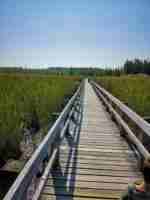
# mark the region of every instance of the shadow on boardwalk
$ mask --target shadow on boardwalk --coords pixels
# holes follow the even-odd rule
[[[54,190],[56,196],[56,200],[73,200],[73,195],[75,187],[76,177],[77,164],[78,154],[78,148],[80,137],[80,133],[82,117],[82,112],[78,112],[80,113],[75,113],[77,114],[76,119],[76,123],[75,123],[72,131],[68,134],[66,138],[67,144],[66,146],[67,150],[67,154],[65,154],[64,160],[63,162],[59,160],[62,158],[61,151],[59,148],[58,162],[56,168],[52,170],[51,175],[53,180],[53,184]],[[63,166],[61,166],[61,163],[63,163]],[[64,167],[64,163],[65,161],[65,165]]]

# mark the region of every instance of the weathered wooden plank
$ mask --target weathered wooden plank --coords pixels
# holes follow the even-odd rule
[[[90,166],[94,165],[98,165],[96,166],[103,165],[108,165],[120,167],[128,166],[132,167],[137,168],[137,162],[133,163],[129,163],[129,161],[122,161],[118,162],[117,160],[113,161],[115,160],[96,160],[92,161],[94,160],[80,159],[80,160],[72,158],[73,159],[69,160],[69,163],[71,163],[75,162],[77,164],[78,162],[81,166],[81,164],[86,164],[87,166],[92,165]],[[60,163],[65,163],[65,165],[67,161],[66,160],[68,159],[60,158]]]
[[[107,137],[107,134],[111,136],[115,135],[114,134],[114,132],[116,132],[116,134],[118,129],[113,128],[109,127],[108,126],[106,130],[106,127],[93,127],[88,126],[84,127],[81,127],[81,131],[84,132],[83,135],[87,135],[87,133],[93,134],[92,133],[96,135],[97,132],[97,136],[99,136],[103,134],[105,134]],[[118,133],[119,135],[120,131],[118,131]]]
[[[112,144],[105,142],[97,144],[99,143],[94,143],[94,142],[92,143],[85,143],[73,144],[74,147],[79,148],[77,147],[82,148],[88,148],[90,145],[90,148],[101,149],[103,150],[104,149],[121,150],[131,150],[130,147],[124,144],[119,143],[115,144],[117,143]]]
[[[93,138],[93,135],[92,137],[87,135],[85,136],[87,137],[82,137],[80,141],[76,142],[77,141],[73,142],[76,144],[80,144],[93,143],[99,144],[104,143],[113,144],[111,145],[116,144],[117,146],[117,143],[120,147],[120,145],[124,145],[128,146],[126,142],[126,140],[123,140],[125,139],[119,137],[118,135],[118,137],[114,137],[103,135]],[[67,140],[64,140],[62,144],[66,144],[67,142]]]
[[[61,167],[64,168],[66,167],[73,168],[73,170],[80,169],[84,169],[99,170],[104,170],[119,171],[129,171],[133,172],[132,171],[136,172],[139,171],[136,166],[130,165],[132,166],[123,165],[125,166],[119,166],[118,164],[118,167],[116,163],[116,165],[109,165],[103,164],[103,163],[98,165],[97,163],[97,165],[91,164],[87,163],[89,164],[77,163],[75,162],[74,166],[71,165],[74,163],[60,163]]]
[[[78,169],[73,170],[70,172],[66,171],[69,170],[65,168],[61,168],[61,171],[63,173],[66,175],[69,174],[73,174],[75,175],[79,174],[84,175],[88,175],[93,176],[91,175],[98,176],[110,176],[115,177],[113,176],[120,177],[135,177],[137,180],[137,178],[142,177],[140,172],[130,171],[118,171],[112,170],[114,171],[110,170],[100,170],[84,169],[80,168],[82,169],[76,168]],[[59,173],[61,172],[59,171],[57,171]],[[50,175],[52,172],[51,170]],[[56,173],[56,169],[55,171]]]
[[[93,198],[84,197],[86,198],[82,197],[77,197],[67,196],[69,197],[65,196],[61,196],[63,195],[57,196],[59,195],[55,196],[57,195],[46,194],[42,194],[40,200],[93,200]],[[111,199],[98,198],[94,198],[94,200],[109,200]]]
[[[112,181],[113,182],[100,182],[84,181],[80,181],[72,180],[66,179],[68,180],[63,179],[65,180],[56,179],[52,180],[53,179],[48,179],[45,185],[45,187],[65,187],[65,184],[69,184],[67,185],[73,188],[78,188],[83,189],[81,188],[85,189],[86,188],[95,189],[99,190],[97,189],[102,188],[105,190],[112,190],[119,191],[117,190],[122,191],[126,189],[126,187],[127,183],[116,183]]]
[[[121,145],[120,143],[125,144],[127,145],[125,141],[126,141],[126,140],[122,138],[121,139],[119,135],[118,137],[113,136],[115,137],[108,135],[110,136],[105,135],[95,136],[95,138],[93,138],[94,133],[91,133],[91,135],[85,135],[85,137],[82,137],[80,141],[82,143],[87,143],[85,142],[93,143],[93,142],[98,144],[99,143],[108,142],[106,143],[113,144],[113,143]],[[112,138],[112,142],[111,140]]]
[[[84,182],[99,182],[104,183],[102,182],[109,183],[117,183],[126,184],[134,182],[136,179],[139,180],[141,180],[134,177],[121,177],[121,178],[117,176],[114,176],[100,175],[99,176],[93,175],[92,176],[79,174],[69,174],[65,176],[60,176],[60,173],[56,173],[58,172],[54,173],[52,174],[54,175],[49,175],[48,179],[50,179],[52,183],[55,180],[53,179],[58,179],[58,181],[62,181],[61,180],[65,181],[69,180],[67,181],[73,180],[82,182],[84,185]]]
[[[66,191],[66,188],[64,187],[60,187],[56,188],[52,187],[45,187],[43,191],[43,194],[53,194],[58,195],[71,196],[82,197],[86,198],[84,197],[90,198],[88,197],[99,198],[112,199],[114,200],[119,198],[122,192],[123,191],[118,191],[108,190],[100,189],[96,190],[98,189],[86,188],[74,188],[74,190],[70,192],[71,191]]]
[[[116,142],[111,144],[110,143],[106,141],[107,142],[102,142],[102,141],[98,143],[96,142],[85,142],[87,143],[82,142],[78,144],[74,144],[77,146],[78,145],[81,147],[86,147],[90,145],[91,147],[100,148],[106,148],[104,147],[109,148],[115,149],[115,148],[119,149],[123,149],[123,148],[131,150],[131,148],[127,145],[123,143],[119,142],[121,143],[117,142],[119,143]]]
[[[120,145],[116,146],[112,146],[114,145],[110,146],[108,143],[108,145],[104,143],[103,144],[103,145],[90,144],[90,148],[95,148],[95,150],[106,150],[104,149],[109,150],[107,149],[115,150],[119,150],[117,151],[122,150],[129,150],[131,149],[127,146],[118,146]],[[88,148],[89,144],[80,144],[79,148]]]
[[[84,152],[82,148],[82,150],[77,150],[77,152],[73,155],[77,155],[77,154],[81,156],[81,155],[84,156],[84,155],[87,156],[85,155],[93,156],[102,157],[100,156],[105,157],[112,157],[116,158],[116,157],[120,158],[124,158],[126,159],[131,158],[134,156],[128,151],[120,151],[122,150],[114,152],[108,151],[107,152],[103,151],[88,151],[88,147],[86,151],[85,149]],[[69,153],[69,151],[64,151],[63,150],[62,155],[64,154],[64,155]]]
[[[92,117],[92,119],[88,120],[90,121],[84,120],[82,122],[86,127],[86,125],[93,126],[100,126],[102,124],[107,124],[108,126],[108,124],[113,126],[114,127],[115,126],[116,128],[116,124],[113,122],[109,120],[99,120],[95,118],[95,121]]]
[[[86,152],[90,154],[97,154],[95,155],[100,154],[113,155],[115,156],[124,154],[123,155],[124,157],[125,153],[127,156],[131,151],[132,150],[121,149],[123,150],[119,149],[121,150],[113,149],[96,149],[92,148],[84,147],[83,148],[79,146],[78,146],[71,148],[72,150],[80,152],[81,155],[83,151],[84,154]],[[60,149],[63,150],[63,148]],[[64,149],[65,151],[65,148]]]
[[[95,149],[103,148],[102,149],[104,148],[105,150],[105,148],[110,149],[108,148],[113,149],[126,149],[131,150],[131,148],[125,144],[123,143],[124,144],[120,143],[113,143],[111,144],[107,142],[102,142],[98,143],[94,142],[89,143],[91,142],[83,143],[84,142],[77,144],[73,145],[75,146],[79,146],[81,148],[85,148],[89,147],[89,146],[94,148],[95,146]]]
[[[100,127],[91,127],[87,126],[85,127],[81,127],[81,131],[87,132],[91,132],[96,133],[94,132],[99,132],[100,128]],[[116,132],[119,130],[116,128],[117,129],[113,128],[110,127],[109,129],[109,127],[105,128],[107,127],[101,127],[101,133],[102,132],[107,133],[107,131],[110,135],[111,131]]]
[[[116,124],[106,123],[99,124],[95,125],[90,124],[86,123],[88,124],[83,124],[82,127],[82,129],[86,128],[91,129],[100,129],[111,130],[109,129],[117,130]]]
[[[107,157],[103,155],[104,156],[99,156],[99,157],[95,155],[87,155],[83,154],[85,155],[74,155],[73,154],[72,159],[74,159],[78,162],[91,162],[96,163],[96,161],[98,162],[109,161],[107,162],[111,161],[109,162],[113,161],[118,163],[122,162],[120,163],[124,162],[125,163],[130,163],[130,165],[133,161],[133,163],[137,163],[137,159],[136,161],[135,157],[130,157],[132,158],[128,157],[127,158],[121,157],[111,157],[109,156]],[[68,154],[64,154],[60,156],[60,160],[67,160],[68,158]]]
[[[82,145],[83,143],[83,145],[88,144],[95,144],[100,145],[107,144],[105,145],[109,144],[111,147],[111,145],[114,146],[124,146],[129,147],[129,145],[127,145],[126,140],[121,139],[119,138],[120,139],[114,138],[112,138],[112,141],[110,140],[111,138],[102,136],[103,137],[96,137],[94,140],[91,136],[91,138],[89,137],[83,138],[78,142],[74,142],[74,144]],[[66,145],[67,143],[67,141],[64,141],[62,144]]]

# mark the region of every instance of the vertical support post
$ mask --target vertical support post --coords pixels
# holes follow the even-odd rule
[[[54,162],[52,166],[52,169],[56,169],[55,170],[59,168],[60,164],[60,148],[58,147],[56,155]]]
[[[138,159],[138,168],[141,170],[139,171],[143,171],[143,167],[144,159],[142,156],[139,156]]]

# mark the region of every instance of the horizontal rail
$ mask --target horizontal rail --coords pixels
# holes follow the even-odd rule
[[[128,125],[122,118],[115,110],[111,104],[108,102],[113,101],[113,104],[116,104],[122,111],[123,114],[124,112],[132,120],[136,121],[138,127],[138,123],[135,119],[134,116],[138,117],[139,119],[141,118],[140,124],[140,126],[143,120],[145,125],[145,121],[139,116],[133,111],[125,105],[118,100],[118,99],[113,96],[103,88],[94,82],[93,81],[91,82],[93,86],[94,87],[97,94],[102,100],[108,109],[109,111],[113,116],[117,122],[123,129],[127,134],[125,135],[134,145],[140,154],[144,159],[149,159],[150,157],[150,155],[148,151],[141,142],[135,135],[131,129],[130,129]],[[144,125],[139,127],[142,129],[144,126]],[[148,133],[146,132],[146,134],[150,135],[149,134],[149,131]],[[146,131],[148,131],[148,129],[147,128]],[[144,131],[145,131],[145,129],[143,130]]]
[[[32,156],[26,164],[14,183],[11,187],[6,195],[3,200],[21,200],[28,199],[27,194],[29,186],[34,178],[36,177],[39,172],[40,166],[41,168],[45,161],[51,163],[50,159],[54,160],[55,149],[56,143],[55,145],[55,141],[57,144],[61,134],[61,130],[63,130],[63,135],[65,131],[66,130],[69,123],[67,119],[70,115],[69,114],[73,108],[73,106],[75,102],[79,97],[81,98],[84,82],[82,82],[77,90],[67,104],[54,124],[48,132],[48,133],[43,140],[39,146],[35,151]]]
[[[40,196],[45,183],[49,174],[49,172],[51,168],[57,154],[58,150],[59,149],[55,149],[53,152],[53,153],[50,160],[49,161],[43,174],[41,178],[40,183],[36,189],[36,190],[32,197],[32,200],[36,200],[39,199]]]
[[[114,104],[129,118],[148,136],[150,137],[150,124],[147,122],[141,117],[127,106],[122,103],[122,102],[112,95],[107,91],[99,85],[96,83],[92,81],[92,85],[93,85],[100,90],[103,95],[105,96]]]

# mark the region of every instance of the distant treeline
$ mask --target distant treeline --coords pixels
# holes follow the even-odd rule
[[[137,59],[137,58],[133,60],[127,60],[122,67],[114,68],[115,69],[109,68],[100,71],[101,74],[99,75],[112,75],[119,76],[123,74],[145,74],[150,75],[150,60],[145,60]]]
[[[127,60],[122,67],[114,68],[115,69],[109,68],[102,70],[101,71],[101,75],[112,75],[119,76],[123,74],[145,74],[150,75],[150,60],[145,60],[137,59],[137,58],[133,60]]]
[[[145,74],[150,75],[150,60],[145,60],[137,59],[137,58],[133,60],[127,60],[122,67],[114,68],[109,67],[111,68],[93,67],[84,67],[80,68],[76,67],[49,67],[45,69],[35,69],[19,67],[0,67],[0,72],[13,72],[34,73],[48,74],[61,75],[66,75],[93,76],[101,76],[112,75],[119,76],[123,74],[136,74],[141,73]]]
[[[124,72],[127,74],[133,74],[142,73],[150,75],[150,60],[146,60],[134,59],[133,61],[129,60],[126,61],[124,65]]]
[[[79,76],[97,76],[103,74],[104,74],[105,70],[100,68],[86,67],[81,68],[75,67],[51,67],[44,69],[35,69],[19,67],[0,67],[0,73],[24,73],[45,74],[59,75],[59,76],[63,75],[67,75],[74,76],[72,75]]]

